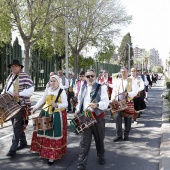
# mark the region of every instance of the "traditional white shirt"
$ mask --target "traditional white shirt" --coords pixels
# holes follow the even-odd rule
[[[54,91],[52,91],[51,87],[47,88],[46,88],[44,93],[43,95],[40,99],[36,104],[37,105],[32,106],[37,109],[41,106],[46,102],[46,96],[49,95],[56,95],[57,97],[60,88],[58,88]],[[68,105],[66,92],[63,90],[61,94],[60,93],[61,97],[61,103],[57,103],[59,109],[62,108],[67,108]]]
[[[126,91],[127,81],[127,79],[117,79],[117,81],[115,83],[115,89],[114,87],[112,92],[111,99],[112,100],[121,100],[125,99],[125,98],[122,93]],[[128,92],[128,96],[131,98],[135,97],[136,96],[138,92],[138,88],[139,88],[135,80],[133,78],[132,81],[132,91],[130,92]]]
[[[144,81],[145,79],[144,84],[146,86],[150,85],[149,84],[149,83],[147,79],[147,77],[148,76],[144,75]]]
[[[101,110],[105,110],[107,109],[109,104],[109,100],[108,96],[107,89],[106,85],[101,85],[101,92],[100,101],[98,102],[99,106],[98,108]],[[90,95],[91,89],[92,91],[92,86],[87,85],[87,89],[84,100],[83,106],[83,110],[85,110],[91,102]],[[78,109],[79,109],[80,102],[81,98],[82,94],[81,96],[82,91],[80,91],[78,95],[78,105],[76,106],[76,110],[79,111]],[[91,110],[90,107],[89,109]]]
[[[144,82],[141,77],[142,76],[139,76],[135,78],[131,76],[129,77],[133,79],[135,79],[133,80],[137,83],[138,87],[138,92],[142,91],[142,89],[143,91],[145,87],[144,86]]]

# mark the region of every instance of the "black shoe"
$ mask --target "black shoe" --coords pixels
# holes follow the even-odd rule
[[[140,113],[138,113],[137,118],[140,118]]]
[[[75,135],[78,135],[79,134],[76,130],[74,131]]]
[[[71,114],[72,110],[67,110],[67,114],[68,113],[70,112]]]
[[[105,158],[104,157],[100,157],[99,160],[99,164],[104,165],[105,163]]]
[[[124,141],[129,141],[129,137],[127,136],[125,136],[124,139]]]
[[[122,137],[120,137],[116,136],[113,140],[115,142],[121,141],[122,139]]]
[[[14,157],[16,155],[16,151],[10,151],[5,155],[7,156]]]
[[[54,164],[54,161],[49,161],[48,159],[48,165],[50,166]]]
[[[77,170],[85,170],[85,167],[82,165],[78,165],[77,168]]]
[[[25,144],[19,144],[19,147],[18,145],[17,150],[20,150],[26,147],[27,147],[27,143],[23,143]]]

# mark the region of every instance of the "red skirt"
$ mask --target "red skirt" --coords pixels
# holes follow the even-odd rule
[[[66,111],[64,110],[65,111],[54,113],[53,123],[54,127],[51,131],[52,132],[47,133],[43,131],[41,133],[34,131],[32,136],[32,140],[30,148],[31,152],[39,153],[40,157],[47,159],[58,160],[56,159],[61,159],[62,155],[66,154],[67,146],[67,120]],[[54,126],[58,126],[59,123],[56,122],[60,121],[60,127],[56,127]],[[58,129],[60,129],[60,132],[58,132]],[[57,116],[54,115],[57,114]],[[52,134],[54,135],[51,135]]]

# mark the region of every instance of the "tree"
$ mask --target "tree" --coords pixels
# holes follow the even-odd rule
[[[68,41],[71,52],[74,57],[74,71],[77,76],[78,64],[78,59],[80,55],[79,55],[82,49],[88,45],[94,46],[98,46],[99,45],[106,40],[111,39],[113,42],[113,37],[119,34],[120,28],[125,25],[130,23],[130,22],[132,18],[126,14],[125,8],[119,3],[115,0],[107,0],[103,1],[95,0],[72,0],[67,12],[68,16],[67,21],[67,25],[69,34]]]
[[[163,71],[161,66],[154,66],[152,69],[152,71],[158,73],[162,73]]]
[[[0,44],[0,46],[4,45],[4,43],[10,43],[11,31],[11,26],[10,13],[10,9],[8,8],[4,8],[5,4],[5,2],[0,0],[0,12],[1,10],[0,15],[0,41],[1,39]]]
[[[95,63],[93,62],[95,62],[93,58],[91,57],[86,58],[81,55],[79,57],[79,61],[78,62],[79,68],[91,68],[89,67]],[[74,56],[70,56],[69,58],[69,62],[71,67],[74,68]]]
[[[113,44],[112,45],[110,41],[107,42],[106,40],[104,43],[97,54],[96,55],[96,60],[100,62],[102,62],[106,61],[108,63],[111,59],[112,57],[113,59],[114,52],[116,48]]]
[[[134,54],[133,55],[133,50],[132,46],[131,37],[130,33],[127,33],[123,38],[120,46],[118,50],[119,60],[119,64],[123,65],[124,66],[128,67],[129,53],[129,44],[130,46],[130,65],[133,66],[133,62],[132,57]]]
[[[25,49],[25,72],[29,73],[29,62],[30,58],[29,54],[30,48],[41,36],[44,32],[45,28],[50,24],[55,21],[55,19],[63,15],[62,7],[59,0],[34,0],[36,1],[30,0],[2,0],[0,1],[4,3],[4,5],[1,12],[7,9],[9,9],[10,12],[7,19],[11,21],[11,25],[14,30],[18,31],[23,41]]]

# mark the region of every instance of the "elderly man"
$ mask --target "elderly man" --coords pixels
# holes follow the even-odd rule
[[[22,72],[22,68],[25,67],[21,64],[20,64],[19,60],[15,59],[14,59],[11,64],[8,65],[9,68],[11,68],[11,73],[8,77],[6,81],[6,84],[3,90],[2,94],[5,93],[7,93],[13,96],[15,101],[21,106],[22,106],[22,109],[11,119],[13,127],[13,135],[12,144],[8,153],[7,152],[7,156],[13,157],[16,153],[16,150],[22,149],[27,146],[27,142],[25,132],[24,134],[24,129],[25,129],[28,123],[27,117],[28,115],[26,114],[30,111],[29,109],[31,105],[30,98],[34,91],[33,81],[30,78],[26,73]]]
[[[128,77],[128,72],[127,68],[123,67],[122,66],[121,71],[122,78],[121,78],[117,80],[115,88],[113,88],[111,99],[112,103],[115,100],[119,101],[123,100],[132,101],[135,96],[137,95],[138,91],[138,86],[136,82],[131,78]],[[122,112],[120,112],[117,114],[116,121],[116,136],[113,141],[116,142],[122,140],[123,133],[122,130]],[[124,117],[125,128],[124,131],[124,141],[126,141],[130,139],[128,138],[131,128],[131,118],[128,117]]]
[[[88,110],[95,118],[97,122],[88,128],[87,128],[82,132],[82,136],[80,144],[80,151],[78,159],[77,169],[79,170],[83,170],[86,168],[87,160],[92,138],[92,134],[94,137],[96,145],[97,155],[99,159],[99,163],[102,165],[105,164],[105,160],[104,155],[105,151],[104,147],[105,129],[105,110],[108,108],[109,100],[107,92],[107,89],[105,85],[101,85],[97,83],[96,82],[96,75],[94,71],[90,69],[86,71],[85,75],[87,83],[87,84],[83,86],[78,96],[78,104],[76,108],[76,115],[80,113],[85,113],[82,111],[86,110],[87,112],[86,108],[90,108]]]

